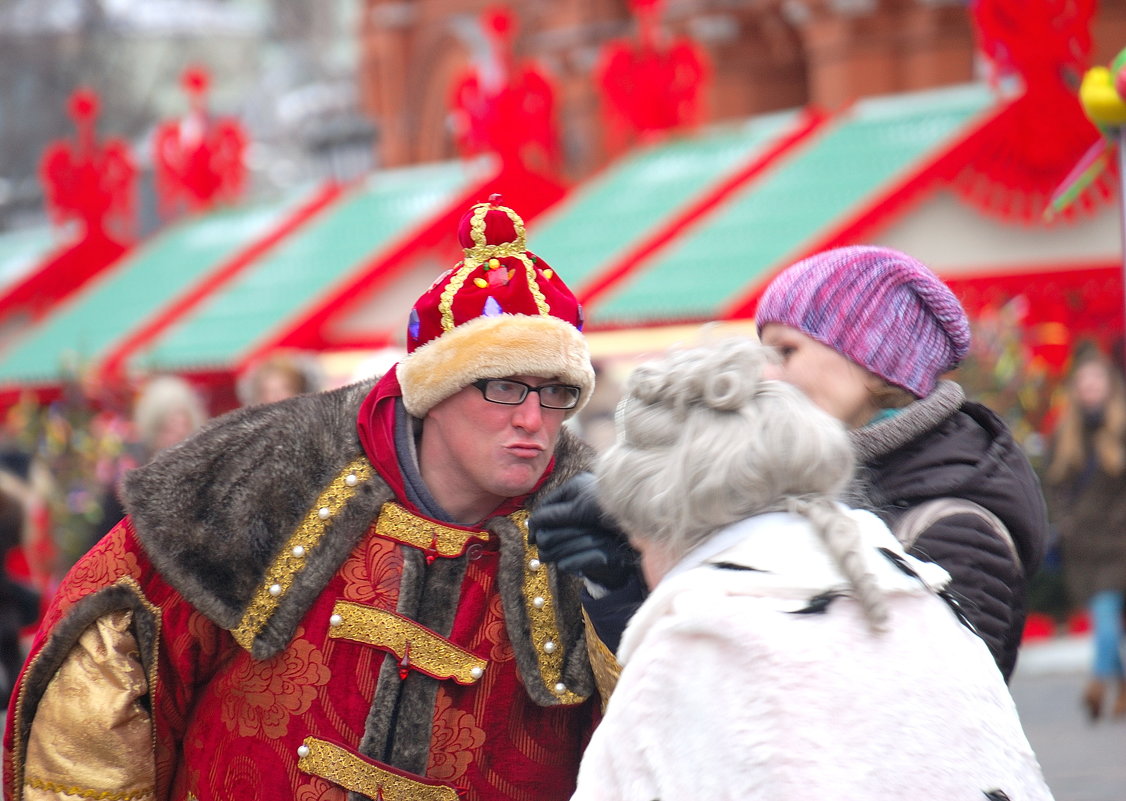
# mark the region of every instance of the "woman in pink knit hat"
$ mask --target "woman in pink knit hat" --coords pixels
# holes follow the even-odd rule
[[[847,424],[859,465],[853,501],[874,511],[892,526],[911,554],[946,567],[967,619],[986,642],[1007,681],[1014,668],[1026,613],[1027,580],[1040,565],[1048,528],[1043,498],[1033,470],[1002,420],[985,407],[967,400],[960,385],[941,376],[957,367],[969,349],[970,333],[965,311],[949,288],[927,267],[906,254],[883,247],[855,246],[825,251],[794,264],[775,277],[760,300],[756,320],[761,340],[780,354],[777,376],[801,388],[816,404]]]

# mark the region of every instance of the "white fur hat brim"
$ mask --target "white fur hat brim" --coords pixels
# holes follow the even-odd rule
[[[477,317],[452,329],[415,350],[398,364],[397,373],[406,410],[413,416],[421,418],[433,407],[475,381],[484,378],[501,378],[522,375],[553,379],[580,387],[582,391],[578,405],[567,413],[568,417],[578,412],[589,399],[594,387],[594,375],[586,340],[574,326],[556,317],[513,314],[504,314],[491,317]]]

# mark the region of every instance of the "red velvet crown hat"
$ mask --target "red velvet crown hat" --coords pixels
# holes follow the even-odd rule
[[[496,194],[488,202],[474,205],[459,223],[458,237],[464,250],[464,259],[444,274],[416,301],[408,323],[407,355],[396,368],[407,412],[421,418],[435,405],[479,378],[498,378],[521,375],[555,379],[583,388],[577,411],[589,398],[595,382],[587,342],[580,332],[583,324],[581,305],[563,281],[541,258],[526,249],[524,223],[516,213],[500,204]]]

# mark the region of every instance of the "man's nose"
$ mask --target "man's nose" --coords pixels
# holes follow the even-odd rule
[[[543,416],[539,393],[529,391],[523,402],[516,406],[513,418],[513,424],[526,430],[537,430],[542,426]]]

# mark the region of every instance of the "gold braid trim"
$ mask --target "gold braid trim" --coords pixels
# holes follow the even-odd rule
[[[239,624],[232,632],[235,640],[249,652],[255,638],[264,628],[285,594],[291,587],[297,574],[303,569],[309,556],[318,545],[336,516],[356,493],[359,487],[373,476],[373,469],[365,457],[361,456],[345,467],[321,493],[312,507],[274,559],[249,604]]]
[[[336,601],[332,614],[339,616],[340,623],[329,626],[329,636],[360,642],[391,651],[400,661],[406,656],[409,660],[409,666],[437,679],[452,679],[461,685],[470,685],[478,681],[487,665],[487,660],[459,647],[440,635],[401,615],[390,611],[345,601]]]
[[[526,256],[521,256],[521,260],[525,267],[529,289],[535,301],[538,310],[541,315],[549,315],[550,308],[542,291],[538,285],[535,275],[535,270],[532,261]]]
[[[452,305],[454,297],[461,288],[476,265],[465,264],[453,274],[440,296],[439,308],[443,331],[451,331],[454,327]]]
[[[508,242],[495,245],[485,244],[478,245],[464,250],[465,257],[464,261],[466,265],[478,266],[492,258],[498,258],[512,257],[527,260],[525,244],[522,239],[515,242]]]
[[[115,792],[101,791],[69,786],[37,779],[31,779],[27,781],[26,786],[34,789],[52,793],[74,796],[86,799],[96,799],[100,801],[131,801],[138,799],[153,798],[155,794],[153,788],[130,792]]]
[[[348,790],[374,799],[379,797],[385,801],[458,801],[459,795],[455,787],[435,782],[412,779],[400,772],[384,769],[336,745],[314,737],[306,737],[299,752],[298,769],[332,782]]]
[[[473,531],[445,526],[441,524],[415,515],[393,501],[383,504],[376,525],[376,532],[381,536],[409,546],[447,558],[457,557],[464,553],[470,541],[476,539],[488,542],[490,536],[487,531]]]
[[[522,533],[524,546],[524,570],[523,595],[526,612],[530,624],[532,644],[539,664],[541,678],[548,690],[564,704],[579,704],[587,698],[567,690],[562,680],[565,645],[560,642],[558,626],[555,613],[555,602],[550,589],[548,570],[545,564],[540,563],[537,548],[528,542],[527,510],[520,510],[509,516]],[[539,566],[533,570],[530,565],[534,559]]]

